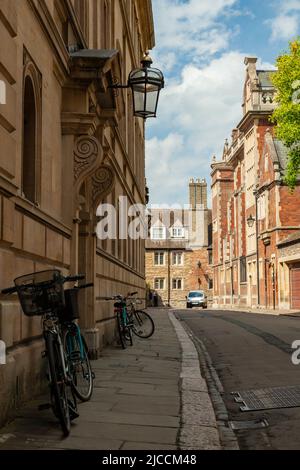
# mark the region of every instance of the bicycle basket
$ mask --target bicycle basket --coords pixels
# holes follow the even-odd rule
[[[14,281],[22,308],[25,315],[30,316],[35,316],[42,315],[49,312],[58,310],[63,308],[65,304],[63,284],[63,278],[59,270],[49,270],[33,273],[18,277]]]
[[[65,306],[63,310],[62,308],[61,315],[61,320],[64,321],[72,321],[79,318],[79,317],[78,294],[79,290],[78,288],[74,288],[70,289],[66,289],[64,292],[65,296]]]

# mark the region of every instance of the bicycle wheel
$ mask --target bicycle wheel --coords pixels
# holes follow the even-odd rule
[[[150,337],[154,334],[155,326],[153,320],[149,314],[141,310],[135,310],[132,315],[133,328],[132,329],[134,334],[139,337],[145,339]]]
[[[63,362],[61,356],[59,345],[55,337],[52,333],[47,333],[45,338],[50,372],[50,380],[51,395],[53,399],[53,409],[55,416],[59,419],[64,435],[68,436],[70,432],[70,417],[67,390],[68,385],[65,383]]]
[[[132,326],[128,325],[127,324],[124,328],[124,333],[125,341],[131,346],[133,345],[132,328]]]
[[[74,324],[72,328],[67,329],[64,334],[64,348],[66,352],[70,371],[71,383],[75,395],[83,402],[90,400],[93,390],[93,378],[94,378],[90,362],[88,356],[88,349],[84,338],[82,335],[78,326]]]
[[[117,313],[117,325],[120,342],[122,349],[126,349],[127,346],[125,337],[124,332],[124,328],[122,316],[122,311],[121,311]]]

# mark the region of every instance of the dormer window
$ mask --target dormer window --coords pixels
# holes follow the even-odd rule
[[[166,228],[161,226],[159,227],[152,227],[151,232],[151,238],[155,240],[165,240],[166,238]]]
[[[184,238],[185,236],[185,231],[183,227],[173,227],[171,230],[172,238]]]

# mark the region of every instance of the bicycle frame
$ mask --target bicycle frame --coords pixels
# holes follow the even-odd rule
[[[75,327],[77,331],[77,336],[79,344],[80,352],[80,359],[83,360],[85,354],[84,347],[81,336],[81,332],[79,326],[74,322],[73,322],[67,326],[67,330],[68,328],[70,331],[70,327]],[[73,348],[73,344],[69,335],[67,338],[69,351],[72,353]]]
[[[127,306],[124,306],[122,309],[122,319],[125,327],[127,326],[128,322],[128,317]]]
[[[44,338],[46,337],[46,334],[51,334],[55,336],[58,343],[60,356],[63,369],[63,376],[65,381],[67,382],[69,381],[68,372],[68,368],[66,364],[65,355],[65,353],[61,337],[61,332],[60,334],[59,328],[54,319],[50,317],[51,318],[46,318],[43,320],[43,324]],[[50,382],[52,382],[52,379],[50,369],[49,370],[49,374]]]

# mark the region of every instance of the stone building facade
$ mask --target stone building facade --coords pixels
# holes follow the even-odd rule
[[[150,237],[146,242],[146,278],[147,286],[153,296],[157,295],[158,304],[162,306],[169,306],[177,308],[182,308],[186,306],[186,296],[190,290],[204,290],[210,299],[212,290],[212,275],[211,264],[212,260],[211,247],[211,212],[207,205],[207,184],[205,180],[191,179],[189,186],[189,208],[175,210],[159,209],[151,209],[151,222]]]
[[[284,248],[282,242],[300,229],[300,186],[298,185],[292,195],[283,181],[287,158],[287,151],[283,144],[274,137],[274,129],[269,119],[273,111],[275,90],[271,81],[272,71],[256,70],[256,58],[245,58],[247,68],[243,100],[243,117],[232,133],[232,140],[230,144],[226,141],[222,158],[218,163],[215,158],[212,165],[212,204],[213,238],[214,302],[216,306],[228,305],[255,306],[270,308],[291,308],[295,303],[291,296],[292,263],[281,252]],[[293,261],[298,259],[294,252]]]
[[[94,355],[113,338],[115,327],[113,304],[96,299],[101,296],[138,291],[141,298],[145,295],[144,241],[126,239],[98,240],[95,235],[97,206],[104,201],[117,206],[119,195],[127,196],[129,203],[145,203],[144,148],[144,121],[133,117],[132,98],[128,89],[117,92],[108,87],[117,81],[126,83],[129,72],[139,66],[144,52],[154,46],[154,30],[151,0],[0,0],[0,82],[5,88],[5,101],[0,103],[0,289],[12,285],[14,277],[35,271],[58,268],[65,274],[81,272],[86,274],[87,281],[94,281],[94,288],[84,290],[81,297],[81,322]],[[0,422],[4,421],[19,402],[39,391],[44,379],[41,355],[43,343],[39,318],[29,318],[22,315],[16,295],[10,298],[2,296],[0,300],[0,339],[5,342],[7,350],[6,365],[0,365]]]

